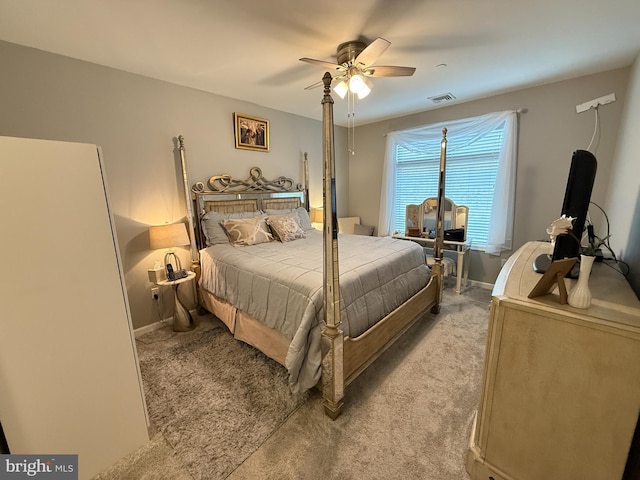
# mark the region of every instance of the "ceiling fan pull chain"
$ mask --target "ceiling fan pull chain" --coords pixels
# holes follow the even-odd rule
[[[348,153],[354,156],[355,152],[354,150],[355,148],[355,119],[354,121],[355,113],[355,96],[353,92],[349,91],[347,97],[347,110],[348,120],[347,124],[348,132]]]
[[[352,113],[352,142],[351,155],[355,155],[355,107],[354,110]]]

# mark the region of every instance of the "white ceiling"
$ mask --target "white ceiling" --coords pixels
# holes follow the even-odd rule
[[[362,38],[370,41],[381,35],[392,43],[376,65],[416,66],[414,77],[375,78],[372,94],[355,105],[356,125],[438,107],[427,98],[450,92],[462,102],[513,90],[630,65],[640,50],[640,0],[329,0],[321,1],[261,0],[0,0],[0,39],[237,99],[320,120],[322,89],[303,90],[307,86],[321,80],[325,70],[298,60],[303,56],[334,62],[339,43]],[[335,123],[346,125],[346,101],[335,96]]]

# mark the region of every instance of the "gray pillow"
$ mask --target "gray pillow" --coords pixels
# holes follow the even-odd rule
[[[363,225],[359,224],[355,224],[354,227],[354,234],[359,235],[361,235],[372,236],[374,231],[374,226]]]

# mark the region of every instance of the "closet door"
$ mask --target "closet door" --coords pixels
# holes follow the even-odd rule
[[[93,145],[16,138],[0,137],[0,223],[2,227],[0,293],[0,420],[12,454],[78,454],[79,478],[90,478],[148,441],[146,411],[119,254],[110,211],[99,148]]]

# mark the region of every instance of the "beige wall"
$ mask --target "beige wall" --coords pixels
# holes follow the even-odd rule
[[[232,99],[190,89],[0,41],[0,106],[0,135],[96,143],[102,147],[134,326],[139,327],[158,321],[159,313],[151,299],[146,271],[163,253],[149,251],[147,226],[182,220],[186,214],[175,136],[185,135],[190,184],[221,172],[245,178],[251,166],[259,166],[267,177],[286,175],[300,181],[303,152],[309,152],[312,206],[321,205],[322,158],[320,122]],[[622,138],[616,148],[620,158],[614,175],[612,166],[630,69],[623,69],[529,89],[369,125],[358,127],[355,156],[347,158],[345,128],[336,128],[336,142],[339,215],[361,215],[363,223],[377,225],[384,136],[388,131],[505,109],[528,108],[521,119],[515,248],[530,239],[543,238],[546,225],[559,214],[571,153],[588,145],[593,129],[593,112],[576,115],[574,105],[613,92],[618,101],[601,109],[601,141],[596,153],[599,165],[593,201],[606,204],[609,215],[617,219],[612,243],[629,261],[637,263],[638,226],[630,233],[631,216],[638,217],[638,184],[633,170],[635,137],[640,86],[636,64],[632,87],[632,103],[626,111]],[[234,111],[260,116],[271,120],[271,152],[267,153],[234,149],[232,115]],[[492,283],[500,267],[500,259],[473,251],[470,278]],[[91,258],[69,259],[70,268],[82,269],[89,282],[93,274]],[[628,210],[621,198],[635,198],[635,210]],[[183,262],[189,261],[188,249],[179,249]]]
[[[518,165],[515,212],[514,250],[530,240],[544,239],[546,226],[560,215],[572,153],[577,149],[587,149],[594,129],[595,116],[593,111],[576,114],[575,105],[614,92],[617,102],[600,108],[600,136],[595,153],[598,160],[598,170],[592,200],[604,207],[609,186],[622,111],[627,98],[626,92],[630,69],[626,68],[518,91],[359,127],[356,133],[357,144],[356,155],[349,159],[349,214],[362,216],[363,223],[378,225],[379,195],[386,132],[504,110],[528,109],[526,113],[520,115]],[[501,266],[500,257],[472,251],[469,278],[493,284]],[[628,164],[622,164],[616,174],[624,178],[635,174]],[[594,215],[593,220],[599,231],[604,231],[604,223],[599,215]],[[635,199],[637,195],[637,182],[636,189],[627,195]],[[628,232],[628,225],[620,225],[624,232]],[[510,252],[505,252],[501,258],[507,258]]]
[[[184,134],[190,184],[224,172],[245,179],[251,166],[259,166],[267,178],[286,175],[301,183],[303,152],[309,153],[311,206],[322,204],[322,155],[320,122],[244,102],[191,89],[0,41],[0,135],[93,143],[102,146],[111,201],[123,263],[134,329],[159,320],[158,310],[151,299],[147,269],[163,257],[163,252],[149,250],[148,226],[185,219],[186,209],[175,136]],[[271,124],[270,153],[235,149],[232,116],[234,111],[270,119]],[[344,128],[337,128],[335,136],[337,147],[338,212],[347,213],[348,167],[346,160],[346,136]],[[92,258],[69,258],[69,267],[86,276],[88,282],[101,272],[92,270]],[[46,199],[42,199],[42,210],[33,212],[34,221],[41,215],[61,215],[65,212],[48,212]],[[188,264],[189,250],[182,247],[179,252],[183,262]],[[25,184],[25,195],[38,195]],[[47,249],[46,235],[42,236],[42,248]],[[321,101],[321,91],[312,93]],[[3,156],[2,161],[11,161]]]
[[[636,58],[631,72],[626,102],[622,119],[616,152],[613,172],[610,179],[607,195],[606,209],[611,223],[611,244],[617,256],[631,267],[630,273],[628,278],[637,295],[640,297],[640,177],[638,173],[640,166],[640,56]]]

